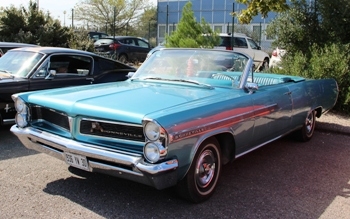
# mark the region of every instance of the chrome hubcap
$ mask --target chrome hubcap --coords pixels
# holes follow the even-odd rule
[[[314,122],[313,112],[311,112],[306,119],[306,123],[305,121],[306,126],[306,130],[308,134],[312,132],[313,128]]]
[[[196,179],[197,185],[201,188],[206,188],[210,183],[214,177],[216,168],[215,165],[215,157],[212,151],[210,150],[205,150],[198,159],[196,167]]]

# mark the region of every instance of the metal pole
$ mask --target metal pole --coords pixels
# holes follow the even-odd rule
[[[167,4],[166,14],[167,12],[166,19],[166,35],[168,32],[168,18],[169,14],[168,10],[168,6]]]
[[[233,11],[232,20],[232,28],[231,43],[231,47],[233,51],[234,49],[233,50],[234,46],[234,2],[233,4],[233,8],[232,13]]]
[[[115,16],[116,10],[116,5],[114,8],[113,21],[113,37],[115,37],[115,18],[116,20]]]
[[[261,48],[262,36],[262,25],[260,21],[260,26],[259,30],[260,28],[259,36],[259,40],[260,42],[259,43]]]
[[[74,27],[74,9],[72,9],[72,30]]]

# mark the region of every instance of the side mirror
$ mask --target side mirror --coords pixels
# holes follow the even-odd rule
[[[49,79],[51,76],[55,76],[56,74],[56,70],[50,70],[49,73],[45,78],[45,79]]]
[[[253,93],[258,90],[258,86],[257,83],[247,82],[245,86],[245,88],[250,94]]]
[[[135,73],[136,72],[130,72],[127,74],[127,78],[131,78]]]

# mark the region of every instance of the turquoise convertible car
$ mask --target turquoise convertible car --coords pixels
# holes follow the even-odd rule
[[[182,197],[196,203],[207,200],[213,193],[217,185],[222,166],[230,161],[286,135],[293,132],[304,142],[312,138],[315,127],[315,119],[328,111],[335,105],[338,94],[338,87],[336,81],[332,79],[313,80],[295,76],[259,73],[253,73],[253,60],[247,55],[230,51],[203,49],[170,49],[162,48],[150,56],[135,73],[130,73],[127,81],[46,90],[16,94],[12,96],[17,111],[16,124],[11,127],[11,131],[19,138],[25,147],[44,153],[65,161],[70,166],[92,172],[99,172],[134,181],[160,189],[174,187]]]

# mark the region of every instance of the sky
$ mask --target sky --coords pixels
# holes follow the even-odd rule
[[[59,19],[63,25],[65,22],[67,26],[71,23],[70,21],[72,10],[76,4],[80,2],[82,0],[54,0],[56,1],[50,0],[36,0],[39,1],[39,8],[45,12],[49,11],[51,16],[55,19]],[[30,0],[1,0],[0,3],[0,7],[7,7],[11,5],[18,7],[22,5],[26,8],[28,7]],[[152,4],[156,5],[157,4],[157,0],[149,0]],[[66,11],[66,14],[64,14],[64,11]]]

